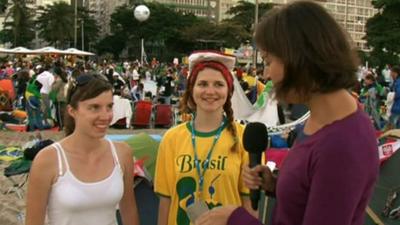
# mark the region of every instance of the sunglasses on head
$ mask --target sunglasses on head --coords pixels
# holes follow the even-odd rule
[[[78,88],[79,87],[85,86],[87,84],[93,79],[98,79],[102,80],[106,82],[108,82],[107,80],[103,79],[100,75],[94,74],[93,75],[89,74],[83,74],[85,75],[81,75],[77,77],[76,77],[75,81],[72,84],[73,86],[71,90],[67,99],[67,103],[71,103],[70,102],[72,98],[72,97]]]

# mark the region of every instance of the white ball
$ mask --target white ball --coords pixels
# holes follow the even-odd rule
[[[134,15],[137,20],[141,22],[142,22],[148,19],[150,15],[150,11],[148,7],[144,5],[141,5],[137,6],[134,10]]]

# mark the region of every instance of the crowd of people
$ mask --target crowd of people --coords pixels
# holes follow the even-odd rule
[[[323,7],[311,1],[298,1],[269,10],[256,27],[255,41],[261,53],[264,65],[264,70],[236,67],[235,57],[214,51],[193,52],[188,59],[188,65],[162,64],[153,59],[149,64],[142,65],[138,62],[102,63],[87,62],[71,67],[59,59],[52,63],[40,62],[35,63],[27,62],[6,63],[0,73],[1,79],[13,79],[17,97],[12,106],[28,110],[29,130],[42,129],[52,126],[51,121],[64,130],[66,137],[41,151],[33,162],[28,188],[26,225],[43,225],[47,213],[50,224],[116,224],[115,209],[119,207],[124,225],[140,224],[133,192],[132,150],[124,144],[108,141],[105,136],[113,115],[113,94],[133,101],[145,100],[168,104],[179,103],[180,111],[192,115],[187,121],[169,129],[162,138],[157,157],[154,190],[159,196],[158,225],[254,225],[263,224],[257,219],[258,212],[250,207],[249,191],[262,188],[266,194],[276,198],[271,224],[290,225],[306,224],[343,225],[363,225],[365,217],[364,213],[378,176],[379,162],[375,129],[398,128],[400,113],[400,95],[399,66],[390,66],[382,72],[359,68],[357,59],[344,31]],[[263,164],[249,168],[249,156],[244,148],[242,138],[245,126],[234,120],[231,100],[234,89],[234,75],[238,79],[249,100],[256,105],[262,105],[259,94],[266,92],[284,104],[305,105],[311,113],[307,121],[296,129],[296,139],[277,175]],[[146,92],[145,81],[153,81],[157,87],[155,92]],[[387,111],[381,107],[386,99]],[[388,117],[382,116],[384,112],[391,112]]]
[[[8,120],[4,117],[4,122],[19,123],[26,122],[28,131],[48,129],[57,126],[61,131],[64,125],[63,120],[67,100],[65,95],[78,76],[88,73],[96,73],[106,78],[113,87],[113,94],[129,100],[132,106],[138,101],[144,100],[163,104],[176,105],[186,89],[186,85],[188,74],[188,66],[183,63],[179,64],[169,63],[161,63],[154,58],[151,62],[142,64],[136,60],[131,62],[127,61],[114,63],[110,62],[97,63],[92,60],[72,63],[66,58],[49,56],[42,58],[26,59],[18,58],[4,62],[0,72],[0,80],[11,80],[15,91],[14,98],[7,93],[12,90],[0,90],[0,92],[4,97],[0,104],[0,111],[22,110],[26,112],[28,119],[24,121]],[[255,104],[257,98],[257,94],[263,90],[263,83],[267,82],[261,76],[262,71],[257,72],[248,65],[235,65],[234,72],[250,101]]]
[[[137,101],[144,100],[153,101],[168,104],[173,103],[172,98],[183,92],[187,73],[186,66],[161,64],[154,59],[150,64],[140,65],[138,61],[115,63],[105,63],[98,64],[92,61],[80,62],[72,64],[62,57],[55,58],[49,57],[41,60],[37,59],[32,60],[16,58],[12,61],[5,62],[0,70],[0,79],[8,80],[12,80],[13,90],[1,90],[4,98],[0,106],[0,110],[5,111],[19,110],[26,111],[28,115],[27,124],[29,132],[37,129],[41,130],[56,126],[63,130],[64,125],[63,121],[66,104],[68,100],[66,95],[69,89],[80,75],[91,73],[96,73],[108,80],[113,89],[113,95],[117,95],[130,100],[132,104]],[[146,81],[152,81],[155,88],[146,90],[144,86]],[[15,97],[10,96],[8,92],[14,91],[15,88]]]

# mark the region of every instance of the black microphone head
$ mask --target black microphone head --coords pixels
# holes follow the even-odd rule
[[[250,153],[262,153],[268,146],[268,133],[267,128],[264,123],[257,122],[253,122],[246,125],[243,135],[243,144],[246,151]]]

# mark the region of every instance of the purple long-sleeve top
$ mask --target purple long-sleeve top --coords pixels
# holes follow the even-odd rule
[[[368,117],[360,110],[341,120],[335,122],[326,126],[312,135],[298,141],[288,155],[283,164],[277,181],[276,192],[277,201],[272,220],[273,225],[364,225],[365,210],[372,193],[378,175],[379,165],[377,143],[374,130]],[[233,212],[227,225],[257,225],[262,224],[240,207]]]

